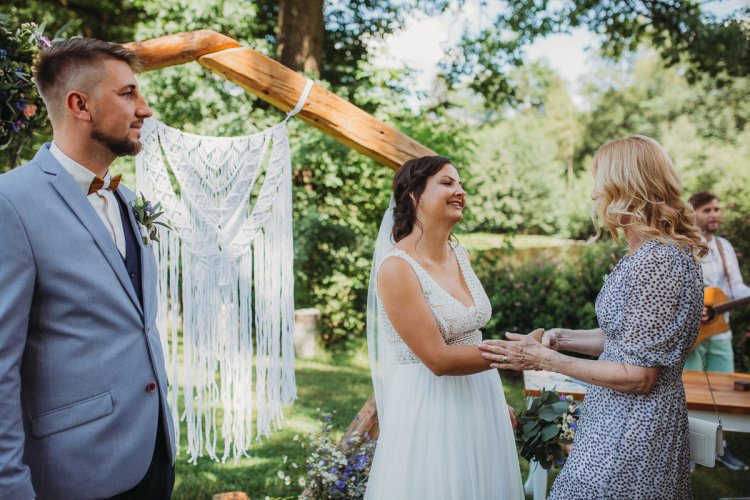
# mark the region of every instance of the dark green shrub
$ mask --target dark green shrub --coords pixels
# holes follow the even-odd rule
[[[314,306],[320,309],[321,314],[323,342],[328,346],[342,340],[352,339],[365,330],[365,315],[370,268],[371,242],[360,238],[350,226],[321,217],[318,212],[312,212],[297,222],[295,229],[296,306]]]
[[[750,215],[744,214],[731,205],[727,207],[728,217],[721,227],[721,235],[727,238],[732,244],[736,251],[742,275],[746,284],[750,281],[750,237],[748,237],[748,229],[750,225]],[[750,307],[741,307],[731,312],[731,325],[733,333],[733,341],[735,364],[735,372],[750,372],[750,322]]]
[[[611,241],[602,241],[586,247],[576,255],[560,258],[558,249],[547,249],[526,261],[513,263],[512,253],[495,250],[473,251],[473,266],[486,291],[492,305],[493,316],[483,331],[486,338],[502,338],[506,331],[527,333],[536,328],[568,327],[586,329],[596,327],[594,303],[606,275],[612,270],[622,254],[623,250],[613,248]]]

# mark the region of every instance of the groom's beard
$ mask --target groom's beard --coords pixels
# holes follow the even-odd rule
[[[102,144],[110,150],[116,157],[129,156],[136,156],[141,150],[142,146],[140,142],[136,140],[132,140],[128,138],[118,138],[96,130],[91,131],[91,138]]]

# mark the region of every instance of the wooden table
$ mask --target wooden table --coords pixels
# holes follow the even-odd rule
[[[734,391],[734,380],[750,381],[750,374],[709,372],[709,377],[724,430],[750,433],[750,391]],[[539,395],[541,389],[554,390],[561,394],[571,395],[580,400],[586,395],[586,384],[562,374],[545,371],[524,371],[524,385],[526,395]],[[689,416],[715,422],[716,418],[710,393],[704,372],[700,371],[683,371],[683,379]],[[542,500],[546,497],[547,481],[547,471],[532,460],[529,475],[524,485],[527,496],[533,494],[534,500]]]
[[[709,372],[708,377],[711,383],[724,430],[729,431],[750,433],[750,391],[738,391],[733,389],[735,380],[750,381],[750,374],[736,373],[723,373]],[[715,414],[705,375],[702,371],[683,371],[683,377],[689,416],[709,420],[715,420]]]
[[[750,374],[736,373],[723,373],[709,372],[709,377],[723,425],[724,430],[750,433],[750,391],[734,391],[734,380],[750,381]],[[682,372],[689,416],[709,420],[715,420],[715,415],[709,390],[705,375],[702,371],[687,371]],[[580,400],[585,395],[586,387],[582,382],[560,374],[544,371],[524,371],[524,383],[526,395],[538,395],[542,387],[549,390],[553,389],[560,393],[570,394]]]

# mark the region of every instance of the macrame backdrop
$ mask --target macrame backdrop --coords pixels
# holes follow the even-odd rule
[[[136,160],[137,190],[153,203],[161,202],[165,214],[161,219],[173,229],[161,228],[154,248],[159,268],[158,286],[159,306],[157,319],[171,381],[170,398],[179,446],[178,387],[182,385],[190,462],[195,463],[204,451],[215,460],[246,456],[253,434],[253,416],[257,439],[267,435],[282,422],[282,405],[296,399],[293,335],[293,264],[291,162],[285,122],[300,110],[312,84],[310,80],[299,102],[284,121],[261,133],[238,138],[207,137],[185,133],[152,119],[145,121],[142,131],[143,150]],[[178,363],[178,331],[182,329],[183,364]],[[223,454],[219,457],[219,436],[223,442]],[[223,408],[223,419],[218,418],[217,409]]]

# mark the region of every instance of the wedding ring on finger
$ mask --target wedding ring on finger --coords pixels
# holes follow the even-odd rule
[[[507,355],[501,354],[499,355],[498,356],[498,361],[501,363],[507,363],[509,359],[509,358]]]

